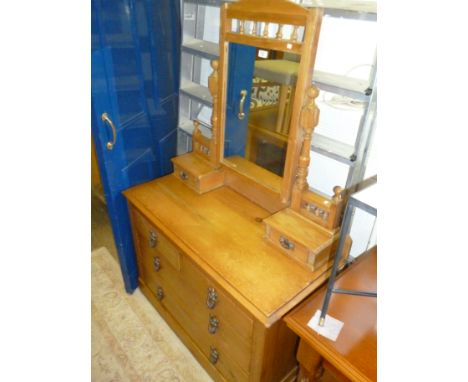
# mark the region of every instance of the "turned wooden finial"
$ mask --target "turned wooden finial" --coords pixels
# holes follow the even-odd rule
[[[334,194],[333,198],[332,198],[334,202],[341,202],[343,200],[342,193],[343,190],[342,187],[338,186],[335,186],[333,189]]]
[[[319,93],[319,91],[315,86],[311,86],[308,90],[307,92],[307,96],[309,99],[309,103],[314,99],[318,97]]]
[[[313,86],[311,86],[306,93],[307,97],[306,103],[302,109],[300,119],[300,125],[302,128],[304,137],[300,154],[296,178],[295,187],[297,191],[305,191],[308,187],[307,180],[308,170],[310,162],[310,155],[312,135],[314,128],[318,124],[319,110],[316,106],[315,101],[319,93],[317,89]]]
[[[319,91],[315,86],[311,86],[306,93],[307,97],[306,105],[303,108],[301,114],[301,122],[300,122],[305,134],[309,132],[312,133],[312,131],[318,123],[319,111],[315,103],[315,99],[318,97]]]

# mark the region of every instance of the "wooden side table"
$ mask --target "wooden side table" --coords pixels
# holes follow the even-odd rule
[[[340,380],[363,381],[377,381],[377,299],[366,297],[335,294],[331,300],[327,314],[343,322],[344,325],[336,341],[332,341],[322,336],[306,325],[317,310],[321,308],[324,298],[326,286],[307,299],[285,317],[286,324],[300,337],[297,359],[300,365],[298,382],[311,382],[318,379],[324,367]],[[361,256],[351,266],[338,276],[335,284],[337,288],[364,290],[376,290],[377,246]]]

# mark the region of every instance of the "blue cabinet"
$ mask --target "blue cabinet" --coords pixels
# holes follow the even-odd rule
[[[137,270],[127,206],[122,190],[172,172],[170,158],[176,155],[178,98],[180,59],[180,5],[178,1],[168,0],[92,0],[92,36],[91,67],[92,77],[92,105],[91,126],[107,204],[126,289],[130,294],[137,286]]]

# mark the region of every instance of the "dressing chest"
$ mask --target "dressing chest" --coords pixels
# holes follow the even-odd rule
[[[294,381],[298,370],[295,356],[298,338],[283,322],[282,317],[320,286],[328,277],[333,251],[336,247],[343,201],[341,189],[336,188],[332,199],[317,194],[308,188],[306,179],[308,170],[312,130],[318,122],[318,110],[313,101],[319,92],[311,86],[313,67],[322,13],[321,9],[306,9],[284,0],[242,0],[236,3],[225,4],[221,10],[220,61],[212,62],[213,71],[209,79],[209,87],[213,101],[210,138],[201,134],[200,122],[194,118],[193,151],[173,159],[174,173],[123,192],[128,201],[139,270],[139,286],[144,294],[215,381]],[[258,48],[274,53],[292,52],[299,57],[295,86],[277,84],[285,94],[278,96],[281,103],[258,110],[248,106],[253,96],[252,76]],[[263,152],[257,152],[252,162],[245,148],[252,136],[249,132],[249,119],[256,113],[276,113],[278,109],[284,119],[281,132],[276,131],[278,123],[264,126],[265,134],[273,138],[282,133],[281,146],[275,146],[276,140],[257,142],[254,146],[268,145]],[[242,62],[244,66],[251,66],[250,83],[240,93],[232,89],[243,85],[241,81],[232,83],[239,57],[247,58],[252,52],[252,62]],[[266,159],[279,150],[284,150],[272,167]],[[350,244],[349,240],[342,256],[347,254]],[[241,143],[233,140],[241,135]]]

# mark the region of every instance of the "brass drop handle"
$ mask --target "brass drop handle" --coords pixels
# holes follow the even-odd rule
[[[102,121],[106,123],[111,127],[113,135],[113,139],[112,143],[111,141],[107,142],[106,146],[108,150],[112,150],[116,142],[117,137],[115,125],[106,112],[104,112],[101,117]]]
[[[210,334],[215,334],[219,326],[219,319],[215,316],[210,314],[209,317],[209,321],[208,330]]]
[[[243,89],[245,90],[241,90],[240,94],[241,96],[239,106],[239,111],[238,116],[239,120],[243,120],[245,118],[244,107],[245,101],[247,94],[247,90]]]
[[[149,244],[151,248],[154,248],[156,246],[157,242],[157,236],[156,232],[152,231],[150,231],[149,238]]]
[[[189,177],[188,175],[185,171],[180,171],[179,175],[181,179],[185,181],[186,179],[187,181]]]
[[[216,364],[218,361],[219,357],[219,353],[215,347],[211,346],[210,347],[210,361],[212,364]]]
[[[163,288],[159,286],[157,288],[157,293],[156,295],[158,300],[161,301],[162,301],[165,295],[164,294]]]
[[[209,309],[213,309],[215,307],[217,300],[218,297],[216,292],[214,288],[210,287],[211,288],[208,288],[207,305],[207,306]]]
[[[153,266],[155,271],[157,272],[161,269],[161,265],[160,258],[159,256],[155,256],[154,258],[153,256]]]
[[[293,242],[290,241],[286,238],[282,236],[280,236],[279,241],[282,247],[288,250],[293,250],[295,246]]]

